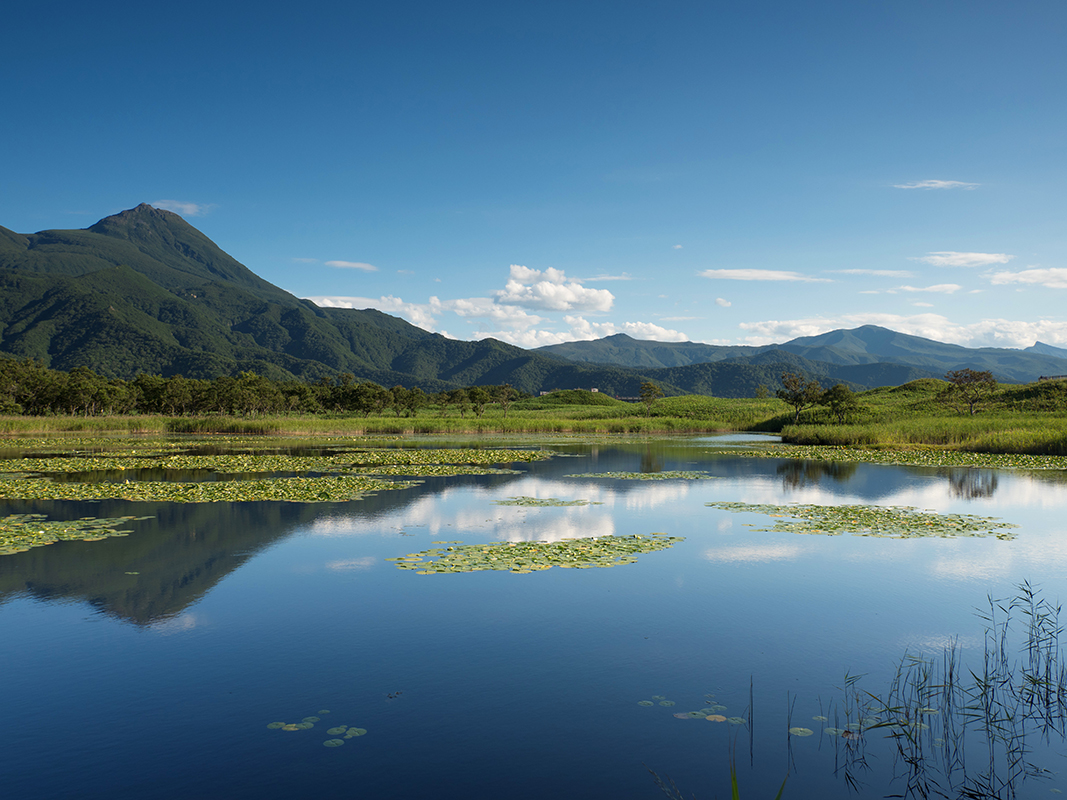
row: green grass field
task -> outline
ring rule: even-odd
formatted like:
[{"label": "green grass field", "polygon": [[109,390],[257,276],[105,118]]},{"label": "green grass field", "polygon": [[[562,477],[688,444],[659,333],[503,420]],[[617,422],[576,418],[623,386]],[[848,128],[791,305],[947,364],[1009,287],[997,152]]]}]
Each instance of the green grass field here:
[{"label": "green grass field", "polygon": [[417,416],[317,414],[234,417],[222,415],[187,416],[36,417],[0,416],[0,434],[23,435],[54,433],[119,433],[352,435],[569,433],[592,434],[657,434],[738,431],[780,432],[786,442],[810,445],[907,449],[924,447],[974,452],[1067,455],[1067,382],[1001,386],[971,415],[939,400],[945,382],[926,379],[896,387],[876,389],[855,395],[859,405],[840,424],[828,408],[817,406],[803,410],[798,424],[793,424],[793,410],[779,399],[730,399],[691,395],[657,399],[650,411],[643,404],[621,402],[605,395],[574,390],[516,401],[506,413],[497,405],[488,405],[481,416],[433,406],[420,410]]}]

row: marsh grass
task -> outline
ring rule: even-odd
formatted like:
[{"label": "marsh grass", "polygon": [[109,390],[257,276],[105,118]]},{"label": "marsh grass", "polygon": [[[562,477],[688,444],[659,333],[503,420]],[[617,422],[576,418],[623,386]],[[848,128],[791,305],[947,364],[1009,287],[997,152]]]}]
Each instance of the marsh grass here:
[{"label": "marsh grass", "polygon": [[[858,678],[848,678],[838,708],[844,712],[847,727],[859,720],[856,741],[861,743],[874,732],[884,732],[893,744],[895,797],[1017,798],[1024,781],[1053,775],[1034,755],[1041,744],[1048,751],[1054,742],[1067,740],[1067,667],[1061,649],[1061,607],[1046,600],[1028,583],[1022,583],[1015,596],[1007,600],[988,599],[988,608],[978,611],[985,624],[984,644],[979,663],[964,665],[956,641],[947,645],[938,659],[905,652],[885,693],[877,694],[860,689]],[[857,776],[865,758],[864,750],[848,747],[841,768],[850,789],[859,792],[864,786]]]}]

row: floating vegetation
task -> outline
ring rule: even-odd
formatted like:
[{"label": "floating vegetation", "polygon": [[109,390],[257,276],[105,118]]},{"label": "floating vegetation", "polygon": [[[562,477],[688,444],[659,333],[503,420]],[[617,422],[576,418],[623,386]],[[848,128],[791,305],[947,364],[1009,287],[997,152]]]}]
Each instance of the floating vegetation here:
[{"label": "floating vegetation", "polygon": [[569,500],[563,500],[555,498],[537,498],[522,496],[517,496],[502,500],[495,501],[495,505],[531,507],[564,507],[594,505],[603,504],[597,501],[591,501],[583,499]]},{"label": "floating vegetation", "polygon": [[[327,735],[334,737],[323,742],[324,747],[338,747],[343,745],[345,739],[349,739],[366,734],[367,730],[363,728],[351,727],[341,725],[330,728],[326,731]],[[313,729],[316,723],[321,721],[320,715],[331,713],[328,709],[321,709],[317,715],[308,716],[298,723],[272,722],[265,727],[270,730],[280,730],[290,732],[295,732]],[[343,735],[344,738],[335,738]]]},{"label": "floating vegetation", "polygon": [[964,467],[1029,470],[1067,470],[1067,457],[1019,454],[978,453],[950,450],[928,449],[873,449],[820,445],[776,445],[770,448],[737,450],[736,455],[745,457],[807,459],[824,461],[857,462],[930,467]]},{"label": "floating vegetation", "polygon": [[[390,481],[380,476],[435,477],[515,473],[503,465],[549,459],[551,452],[543,450],[457,448],[451,449],[416,449],[384,448],[342,451],[331,455],[295,455],[276,453],[242,453],[223,455],[181,455],[165,448],[129,448],[114,453],[78,452],[57,456],[15,458],[0,460],[0,498],[82,500],[115,499],[174,502],[235,502],[265,500],[293,502],[336,502],[360,499],[381,490],[409,488],[418,481]],[[143,470],[198,471],[211,479],[203,481],[141,481],[136,478]],[[54,476],[118,473],[122,479],[55,483]],[[55,448],[55,441],[37,443]],[[225,476],[244,476],[228,481]]]},{"label": "floating vegetation", "polygon": [[379,491],[409,488],[417,483],[409,481],[394,481],[351,475],[339,475],[327,477],[296,477],[254,480],[187,482],[138,481],[118,483],[56,483],[46,479],[31,479],[16,481],[0,481],[0,498],[13,499],[86,500],[115,499],[186,503],[274,501],[310,503],[317,502],[338,502],[360,499]]},{"label": "floating vegetation", "polygon": [[356,737],[364,735],[367,733],[367,729],[356,727],[350,727],[346,736],[346,738]]},{"label": "floating vegetation", "polygon": [[707,506],[738,512],[761,513],[774,517],[789,516],[793,520],[781,520],[766,528],[753,528],[760,531],[805,534],[837,535],[848,533],[855,535],[891,538],[914,538],[937,537],[942,538],[995,536],[999,539],[1015,539],[1015,534],[1006,530],[1018,527],[995,518],[963,514],[945,515],[904,506],[865,506],[859,505],[837,506],[807,505],[801,504],[783,505],[752,504],[737,502],[709,502]]},{"label": "floating vegetation", "polygon": [[329,747],[339,747],[343,745],[344,741],[340,739],[335,738],[324,741],[324,746]]},{"label": "floating vegetation", "polygon": [[715,722],[723,722],[728,721],[726,717],[720,714],[713,714],[712,715],[708,715],[704,718],[708,721]]},{"label": "floating vegetation", "polygon": [[456,573],[489,570],[510,572],[520,574],[549,569],[554,566],[562,568],[578,568],[609,567],[637,562],[636,554],[652,552],[668,548],[679,542],[684,541],[684,537],[672,537],[660,532],[649,535],[611,536],[564,540],[556,542],[511,542],[470,545],[453,545],[442,548],[435,548],[385,560],[395,562],[398,569],[413,570],[420,574]]},{"label": "floating vegetation", "polygon": [[331,728],[326,731],[328,735],[335,736],[341,735],[347,733],[347,726],[340,726]]},{"label": "floating vegetation", "polygon": [[746,720],[742,717],[738,716],[733,716],[726,719],[729,724],[738,725],[745,724]]},{"label": "floating vegetation", "polygon": [[676,705],[675,701],[667,700],[661,700],[659,703],[660,706],[671,707]]},{"label": "floating vegetation", "polygon": [[654,702],[647,700],[643,700],[638,702],[638,705],[644,707],[650,707],[654,706]]},{"label": "floating vegetation", "polygon": [[813,730],[805,727],[792,727],[787,730],[791,736],[804,737],[813,735]]},{"label": "floating vegetation", "polygon": [[267,725],[267,729],[277,729],[284,728],[287,724],[283,722],[273,722]]},{"label": "floating vegetation", "polygon": [[716,477],[710,473],[699,471],[662,471],[653,473],[633,472],[612,472],[572,474],[563,476],[570,478],[605,478],[625,480],[645,480],[649,481],[678,479],[685,480],[694,480],[711,479]]},{"label": "floating vegetation", "polygon": [[129,516],[114,518],[96,518],[88,517],[70,521],[48,520],[45,515],[37,514],[8,515],[0,520],[0,555],[8,555],[26,551],[34,547],[49,545],[59,541],[98,541],[108,537],[125,536],[130,530],[121,530],[120,526],[150,518]]},{"label": "floating vegetation", "polygon": [[823,722],[827,722],[829,718],[823,715],[817,715],[812,717],[813,721]]}]

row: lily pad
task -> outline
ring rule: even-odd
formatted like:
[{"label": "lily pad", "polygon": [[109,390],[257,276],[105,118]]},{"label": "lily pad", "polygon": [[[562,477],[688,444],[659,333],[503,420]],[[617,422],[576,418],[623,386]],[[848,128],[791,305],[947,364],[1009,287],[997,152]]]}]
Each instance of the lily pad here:
[{"label": "lily pad", "polygon": [[736,725],[745,724],[746,720],[742,717],[737,716],[733,716],[726,719],[728,723]]},{"label": "lily pad", "polygon": [[661,700],[659,703],[660,706],[669,707],[676,705],[675,701],[667,700]]},{"label": "lily pad", "polygon": [[813,730],[805,727],[791,727],[788,731],[790,735],[801,737],[805,737],[813,735]]},{"label": "lily pad", "polygon": [[363,728],[355,727],[350,727],[348,730],[348,734],[352,736],[361,736],[366,734],[367,730]]},{"label": "lily pad", "polygon": [[340,726],[331,728],[326,731],[328,735],[335,736],[342,735],[347,732],[347,726]]},{"label": "lily pad", "polygon": [[650,707],[654,705],[655,704],[651,701],[647,700],[643,700],[636,703],[640,706],[646,707]]},{"label": "lily pad", "polygon": [[286,723],[282,722],[273,722],[268,724],[267,728],[273,730],[283,728],[285,727]]},{"label": "lily pad", "polygon": [[345,743],[342,739],[335,738],[324,741],[324,747],[339,747]]},{"label": "lily pad", "polygon": [[726,717],[720,714],[712,714],[706,716],[705,719],[712,722],[723,722],[728,721]]}]

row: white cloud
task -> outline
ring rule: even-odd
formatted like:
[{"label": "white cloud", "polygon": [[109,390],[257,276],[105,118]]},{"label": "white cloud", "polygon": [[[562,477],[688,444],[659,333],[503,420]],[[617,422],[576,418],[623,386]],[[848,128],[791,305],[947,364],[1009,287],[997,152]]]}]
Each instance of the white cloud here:
[{"label": "white cloud", "polygon": [[933,304],[925,302],[920,301],[912,302],[912,306],[924,308],[929,308],[933,307]]},{"label": "white cloud", "polygon": [[1055,345],[1067,345],[1067,322],[1047,320],[1027,321],[988,319],[965,325],[957,324],[940,315],[925,313],[907,316],[884,313],[865,313],[829,318],[815,318],[792,320],[775,320],[747,323],[738,326],[750,334],[745,340],[750,344],[759,345],[785,341],[802,336],[811,336],[842,328],[849,329],[864,325],[877,325],[907,334],[970,347],[992,347],[1015,348],[1028,347],[1038,340]]},{"label": "white cloud", "polygon": [[972,190],[981,185],[976,183],[969,183],[960,181],[928,179],[904,184],[893,184],[894,188],[907,189],[959,189]]},{"label": "white cloud", "polygon": [[755,269],[709,269],[698,273],[702,277],[713,279],[752,281],[789,281],[812,282],[833,282],[829,279],[815,278],[797,272]]},{"label": "white cloud", "polygon": [[681,244],[677,244],[672,246],[672,250],[673,249],[679,250],[684,248],[683,247]]},{"label": "white cloud", "polygon": [[985,253],[942,251],[934,251],[922,257],[910,257],[909,260],[922,262],[936,266],[949,267],[979,267],[1005,263],[1011,260],[1015,256],[1001,253]]},{"label": "white cloud", "polygon": [[1013,283],[1041,285],[1050,288],[1056,288],[1060,289],[1067,288],[1067,268],[1049,268],[1047,269],[1029,269],[1018,272],[999,272],[990,276],[991,282],[995,285],[1000,285]]},{"label": "white cloud", "polygon": [[725,299],[720,297],[721,298],[716,298],[715,302],[717,306],[724,307],[729,307],[733,304],[731,302]]},{"label": "white cloud", "polygon": [[576,280],[568,281],[563,271],[550,268],[543,271],[531,269],[520,265],[511,265],[509,278],[504,289],[495,293],[498,301],[505,304],[559,311],[579,310],[599,312],[610,311],[615,298],[609,290],[585,288]]},{"label": "white cloud", "polygon": [[334,571],[351,570],[364,570],[372,568],[377,562],[377,558],[368,556],[354,559],[336,560],[330,561],[325,564],[326,568]]},{"label": "white cloud", "polygon": [[368,263],[362,262],[356,262],[340,260],[332,260],[325,262],[327,266],[336,268],[355,269],[370,272],[378,271],[377,267]]},{"label": "white cloud", "polygon": [[446,310],[465,318],[482,318],[492,320],[504,327],[513,330],[525,330],[541,323],[545,320],[537,315],[530,314],[517,306],[496,303],[490,298],[471,298],[441,301],[435,297],[430,297],[431,306]]},{"label": "white cloud", "polygon": [[582,282],[618,281],[630,281],[635,279],[627,273],[623,273],[620,275],[600,275],[593,277],[582,279]]},{"label": "white cloud", "polygon": [[290,259],[295,263],[303,263],[307,264],[318,263],[319,260],[314,258],[301,258],[298,257]]},{"label": "white cloud", "polygon": [[413,324],[434,333],[436,324],[435,311],[439,312],[439,307],[429,304],[406,303],[401,298],[386,296],[375,299],[362,297],[328,296],[304,297],[320,307],[328,308],[375,309],[390,314],[398,315]]},{"label": "white cloud", "polygon": [[684,333],[647,322],[601,323],[591,322],[580,316],[569,316],[564,316],[564,321],[569,327],[568,331],[534,330],[479,332],[475,338],[493,338],[526,348],[531,348],[574,341],[592,340],[620,333],[625,333],[637,339],[671,342],[690,341]]},{"label": "white cloud", "polygon": [[703,552],[703,557],[711,562],[744,563],[756,563],[781,560],[793,560],[802,554],[802,547],[795,545],[773,544],[771,545],[755,545],[733,546],[718,548],[709,548]]},{"label": "white cloud", "polygon": [[951,294],[963,288],[956,284],[938,284],[925,287],[915,287],[906,285],[897,287],[896,291],[908,292],[912,293],[917,292],[923,292],[944,293]]},{"label": "white cloud", "polygon": [[168,210],[179,214],[183,216],[204,216],[216,207],[214,204],[201,204],[172,200],[158,200],[150,204],[156,208]]},{"label": "white cloud", "polygon": [[912,272],[904,270],[887,270],[865,269],[845,269],[843,270],[832,270],[831,272],[839,274],[860,275],[867,275],[881,277],[908,278],[913,276]]}]

